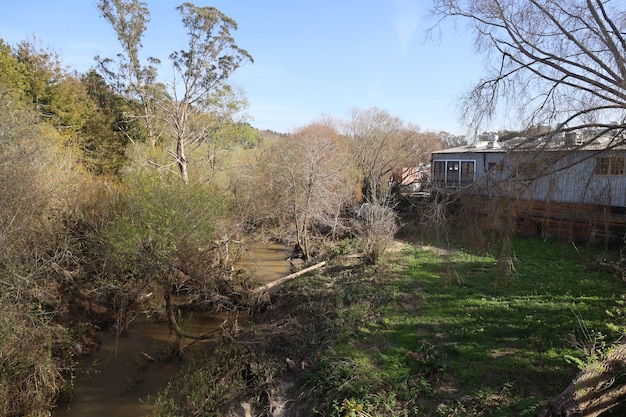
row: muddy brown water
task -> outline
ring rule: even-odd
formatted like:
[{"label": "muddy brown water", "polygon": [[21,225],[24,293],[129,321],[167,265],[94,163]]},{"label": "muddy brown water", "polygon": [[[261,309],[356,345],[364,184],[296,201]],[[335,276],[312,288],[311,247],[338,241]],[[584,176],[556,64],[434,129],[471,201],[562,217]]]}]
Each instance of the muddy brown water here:
[{"label": "muddy brown water", "polygon": [[[116,341],[114,332],[102,332],[100,349],[94,354],[82,359],[78,365],[74,394],[70,401],[58,405],[54,413],[54,417],[111,417],[134,417],[150,415],[152,408],[150,401],[189,360],[201,359],[209,343],[215,343],[210,340],[195,343],[185,348],[183,360],[162,361],[157,358],[165,353],[176,339],[170,334],[167,322],[156,322],[142,316],[135,319],[126,333]],[[278,244],[266,244],[251,247],[250,254],[237,266],[252,272],[259,283],[268,283],[289,273],[288,248]],[[222,316],[197,313],[184,317],[182,324],[185,330],[192,334],[207,334],[217,329],[223,321]]]}]

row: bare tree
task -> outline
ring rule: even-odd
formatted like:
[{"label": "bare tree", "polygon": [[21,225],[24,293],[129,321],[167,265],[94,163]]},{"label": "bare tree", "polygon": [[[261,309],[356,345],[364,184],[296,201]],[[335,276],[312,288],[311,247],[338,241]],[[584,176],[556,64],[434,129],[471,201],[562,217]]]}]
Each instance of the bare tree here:
[{"label": "bare tree", "polygon": [[623,129],[626,121],[626,12],[621,2],[601,0],[488,0],[479,2],[468,0],[434,0],[434,13],[443,18],[456,17],[464,19],[475,35],[477,51],[487,54],[489,63],[485,75],[464,98],[464,116],[472,131],[479,131],[481,126],[493,119],[503,107],[509,113],[513,108],[518,112],[509,114],[521,122],[523,128],[546,125],[557,131],[575,131],[584,128],[596,128],[603,132]]},{"label": "bare tree", "polygon": [[417,126],[405,124],[400,118],[392,116],[387,112],[376,108],[365,109],[356,109],[352,111],[351,118],[345,125],[345,135],[348,137],[355,166],[361,185],[361,199],[364,203],[359,210],[359,215],[354,224],[354,229],[361,239],[367,261],[373,263],[378,262],[393,238],[398,226],[395,211],[397,203],[392,185],[393,172],[400,172],[404,182],[404,173],[413,171],[421,163],[427,163],[430,159],[431,152],[445,147],[444,141],[437,135],[421,131]]},{"label": "bare tree", "polygon": [[266,162],[270,171],[268,188],[275,189],[275,210],[284,210],[286,219],[293,224],[297,246],[305,259],[311,258],[311,233],[316,228],[333,228],[337,218],[337,213],[354,194],[350,175],[350,171],[347,167],[348,155],[343,139],[331,126],[314,123],[298,130],[295,134],[278,144],[269,155],[270,161]]},{"label": "bare tree", "polygon": [[425,138],[416,126],[408,126],[399,118],[392,116],[387,112],[376,108],[371,108],[366,110],[356,109],[352,111],[351,119],[345,124],[345,133],[350,140],[355,163],[362,182],[362,191],[365,200],[372,203],[379,199],[385,200],[389,193],[390,178],[395,168],[414,167],[420,162],[425,162],[429,160],[431,151],[430,138]]},{"label": "bare tree", "polygon": [[[444,19],[462,19],[475,36],[477,50],[487,55],[485,75],[463,98],[463,114],[470,130],[479,131],[487,123],[501,116],[504,111],[520,125],[515,140],[508,140],[507,173],[491,180],[482,194],[507,198],[506,204],[514,205],[516,200],[539,198],[544,189],[551,190],[558,171],[565,171],[582,161],[568,150],[586,146],[602,136],[613,138],[605,147],[610,149],[623,144],[626,125],[626,9],[616,1],[588,0],[531,0],[522,2],[511,0],[489,0],[477,2],[466,0],[434,0],[434,13]],[[584,132],[583,141],[575,146],[563,147],[556,141],[536,139],[548,137],[565,137]],[[591,178],[587,184],[580,184],[585,193],[593,191]],[[499,213],[498,207],[492,207],[495,213]]]}]

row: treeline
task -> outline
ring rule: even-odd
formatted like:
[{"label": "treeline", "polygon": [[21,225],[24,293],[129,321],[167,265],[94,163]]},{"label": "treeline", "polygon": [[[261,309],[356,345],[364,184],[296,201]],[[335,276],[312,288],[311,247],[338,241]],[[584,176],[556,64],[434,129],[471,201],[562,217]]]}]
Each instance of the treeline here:
[{"label": "treeline", "polygon": [[[185,304],[193,308],[236,308],[237,298],[248,281],[234,278],[230,267],[244,249],[244,242],[258,236],[279,238],[307,261],[323,255],[326,242],[347,238],[358,240],[371,263],[378,261],[396,227],[390,176],[394,169],[429,161],[431,151],[445,146],[438,135],[423,132],[380,109],[354,110],[349,120],[319,120],[288,135],[256,131],[242,115],[246,105],[244,94],[224,83],[204,91],[188,102],[154,82],[122,88],[102,64],[83,75],[65,67],[59,55],[28,40],[13,46],[0,42],[0,307],[4,311],[0,319],[0,416],[45,415],[60,397],[71,393],[74,358],[95,348],[89,335],[108,325],[122,333],[135,310],[151,310],[175,320],[173,294],[186,293]],[[205,16],[206,8],[191,9],[188,3],[182,16]],[[188,106],[183,119],[176,110]],[[366,202],[364,207],[356,218],[355,210]]]},{"label": "treeline", "polygon": [[129,137],[122,132],[139,132],[136,122],[123,117],[133,104],[112,93],[101,76],[94,71],[84,74],[75,73],[64,67],[59,54],[39,46],[35,40],[22,42],[13,48],[0,39],[0,85],[5,106],[18,102],[22,105],[36,112],[38,116],[55,130],[59,140],[66,140],[80,157],[80,163],[91,172],[100,175],[117,175],[125,162],[125,148],[129,142]]},{"label": "treeline", "polygon": [[[0,41],[0,307],[3,311],[0,328],[0,416],[46,415],[60,396],[70,394],[75,355],[88,352],[95,347],[89,333],[111,325],[121,333],[141,298],[147,294],[159,294],[143,303],[140,307],[160,311],[176,308],[168,302],[173,284],[182,276],[192,278],[186,286],[195,290],[189,299],[206,309],[214,306],[215,296],[233,258],[221,237],[234,235],[233,204],[224,175],[223,187],[215,174],[228,165],[228,152],[235,148],[246,149],[259,144],[259,134],[248,124],[224,121],[211,134],[212,142],[201,143],[204,156],[192,170],[195,180],[185,185],[168,165],[169,136],[163,135],[157,144],[149,142],[144,121],[137,117],[141,104],[116,92],[95,69],[81,75],[65,68],[57,54],[28,41],[12,47]],[[200,116],[211,118],[209,111]]]}]

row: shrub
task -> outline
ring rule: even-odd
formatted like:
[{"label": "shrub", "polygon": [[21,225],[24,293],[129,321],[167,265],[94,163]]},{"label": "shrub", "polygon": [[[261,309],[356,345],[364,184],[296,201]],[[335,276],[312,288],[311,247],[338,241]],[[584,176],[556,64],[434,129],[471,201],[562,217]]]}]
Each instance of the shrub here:
[{"label": "shrub", "polygon": [[17,304],[15,299],[5,296],[0,301],[3,313],[0,319],[0,404],[2,404],[2,415],[15,416],[23,415],[36,416],[48,416],[56,398],[66,382],[62,374],[69,367],[71,358],[67,354],[63,355],[58,354],[69,351],[63,342],[65,338],[65,329],[49,322],[49,315],[44,311],[27,311],[28,305],[22,301]]},{"label": "shrub", "polygon": [[358,236],[360,237],[364,252],[365,258],[369,263],[374,264],[378,263],[392,241],[398,229],[397,216],[393,208],[386,202],[364,203],[359,211],[359,215],[355,222],[355,228]]},{"label": "shrub", "polygon": [[102,270],[99,283],[103,294],[108,294],[109,301],[120,313],[119,331],[123,329],[125,312],[144,294],[151,292],[158,294],[166,294],[181,275],[187,276],[193,268],[197,279],[207,279],[212,275],[205,269],[214,266],[207,260],[216,256],[209,250],[212,246],[224,207],[223,199],[209,187],[196,184],[185,185],[179,181],[168,182],[156,176],[143,174],[132,177],[117,206],[117,216],[105,226],[102,232],[93,237],[100,249]]},{"label": "shrub", "polygon": [[79,193],[79,185],[86,177],[83,171],[75,165],[73,152],[65,146],[57,132],[48,126],[39,123],[35,114],[0,91],[0,306],[2,313],[0,320],[0,402],[3,415],[46,415],[56,396],[64,389],[72,358],[69,353],[67,331],[58,323],[67,311],[63,291],[76,276],[79,251],[65,221]]}]

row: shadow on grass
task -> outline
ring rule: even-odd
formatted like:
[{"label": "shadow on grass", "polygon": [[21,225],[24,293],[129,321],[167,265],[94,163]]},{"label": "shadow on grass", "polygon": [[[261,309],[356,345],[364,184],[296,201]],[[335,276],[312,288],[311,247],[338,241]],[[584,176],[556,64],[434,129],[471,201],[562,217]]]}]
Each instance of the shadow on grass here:
[{"label": "shadow on grass", "polygon": [[[606,311],[616,305],[616,298],[623,290],[622,285],[613,275],[600,271],[590,271],[587,267],[599,253],[590,249],[581,250],[559,243],[519,239],[514,247],[516,272],[505,287],[496,286],[496,259],[460,252],[442,257],[434,256],[431,252],[416,248],[404,253],[405,268],[401,272],[402,278],[393,283],[395,290],[404,293],[403,300],[412,292],[419,300],[419,309],[404,313],[395,306],[387,306],[383,314],[385,327],[377,329],[376,336],[387,350],[402,349],[419,354],[425,344],[431,346],[441,364],[442,376],[454,382],[459,397],[466,395],[477,396],[482,392],[501,393],[506,386],[510,396],[509,411],[530,401],[535,409],[538,402],[559,393],[577,372],[577,368],[567,360],[568,356],[584,359],[573,343],[583,344],[601,343],[601,336],[616,337],[606,326]],[[594,334],[581,331],[581,319],[586,329],[593,329]],[[591,336],[598,335],[598,340],[588,340]]]}]

